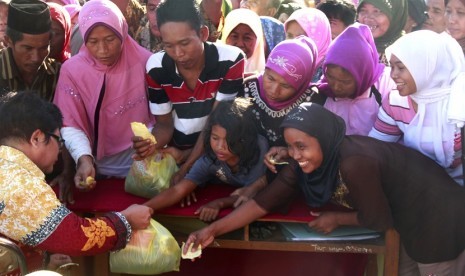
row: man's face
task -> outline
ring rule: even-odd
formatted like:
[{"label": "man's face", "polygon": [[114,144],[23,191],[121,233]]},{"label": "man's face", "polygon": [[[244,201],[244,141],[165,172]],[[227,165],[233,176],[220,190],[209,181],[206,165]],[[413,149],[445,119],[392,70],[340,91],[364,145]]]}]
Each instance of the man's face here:
[{"label": "man's face", "polygon": [[241,8],[244,8],[252,10],[260,16],[269,16],[273,17],[276,12],[276,9],[270,5],[270,0],[241,0],[240,5]]},{"label": "man's face", "polygon": [[148,0],[147,3],[147,17],[149,21],[150,30],[151,34],[157,37],[160,37],[160,32],[157,24],[157,20],[156,11],[157,7],[160,2],[160,0]]},{"label": "man's face", "polygon": [[14,43],[14,45],[8,37],[8,43],[12,50],[14,60],[22,76],[25,77],[29,75],[35,76],[45,59],[49,55],[50,37],[50,32],[36,35],[27,34],[23,34],[23,39]]},{"label": "man's face", "polygon": [[4,4],[0,4],[0,41],[3,41],[5,35],[7,24],[8,10],[8,6]]},{"label": "man's face", "polygon": [[198,67],[199,62],[203,62],[204,56],[203,54],[204,48],[203,44],[208,37],[208,30],[203,26],[198,34],[187,22],[167,22],[160,27],[160,31],[165,51],[175,62],[178,67],[186,70]]},{"label": "man's face", "polygon": [[444,32],[446,28],[445,5],[445,4],[444,0],[426,0],[428,18],[423,25],[423,29],[431,30],[440,33]]}]

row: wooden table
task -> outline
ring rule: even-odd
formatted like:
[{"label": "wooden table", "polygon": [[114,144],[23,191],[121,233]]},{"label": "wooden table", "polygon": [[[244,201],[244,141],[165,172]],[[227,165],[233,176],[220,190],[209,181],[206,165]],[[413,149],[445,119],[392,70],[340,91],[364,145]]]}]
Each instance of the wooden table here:
[{"label": "wooden table", "polygon": [[[242,229],[219,237],[212,243],[212,247],[221,248],[251,250],[269,250],[297,252],[344,253],[369,254],[369,261],[367,267],[367,275],[377,275],[377,267],[376,255],[384,254],[384,276],[396,276],[398,267],[399,237],[397,232],[393,229],[386,231],[382,237],[374,239],[359,241],[288,241],[277,231],[272,237],[265,239],[255,239],[251,237],[249,224]],[[124,180],[119,179],[100,180],[93,192],[75,192],[75,199],[76,203],[68,206],[71,210],[84,214],[89,213],[99,214],[109,211],[120,211],[135,203],[144,203],[146,199],[126,193],[124,189]],[[214,199],[228,195],[234,190],[229,186],[211,185],[206,188],[196,191],[198,202],[190,206],[183,208],[176,206],[171,207],[156,213],[154,218],[167,227],[180,242],[185,240],[188,233],[205,225],[194,216],[194,211],[202,205]],[[282,222],[305,223],[315,218],[309,215],[310,209],[305,205],[302,199],[292,203],[287,214],[270,214],[260,219],[260,221],[273,222]],[[96,275],[109,275],[108,270],[107,254],[85,261],[88,271],[83,275],[91,275],[91,271]],[[188,220],[194,223],[194,228],[180,229]],[[316,211],[338,209],[334,206],[326,206],[320,209],[312,209]],[[220,212],[219,217],[226,216],[231,210],[227,209]]]}]

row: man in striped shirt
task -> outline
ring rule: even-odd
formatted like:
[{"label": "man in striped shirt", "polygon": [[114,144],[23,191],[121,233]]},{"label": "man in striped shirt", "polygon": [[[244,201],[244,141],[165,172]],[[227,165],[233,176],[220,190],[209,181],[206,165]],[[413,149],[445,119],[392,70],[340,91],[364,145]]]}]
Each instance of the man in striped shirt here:
[{"label": "man in striped shirt", "polygon": [[31,0],[13,0],[9,5],[9,14],[7,22],[7,27],[5,39],[8,47],[0,51],[0,95],[4,94],[10,91],[27,90],[34,90],[42,98],[48,101],[52,101],[54,93],[60,66],[55,60],[47,58],[49,54],[49,47],[51,35],[51,25],[50,12],[48,6],[43,2]]},{"label": "man in striped shirt", "polygon": [[[157,11],[157,21],[160,31],[165,51],[154,54],[147,62],[147,77],[149,89],[150,111],[156,116],[156,123],[152,132],[158,141],[156,145],[150,145],[148,140],[142,140],[139,136],[133,139],[136,152],[135,159],[142,159],[151,154],[157,149],[161,149],[172,154],[179,164],[183,164],[174,179],[174,183],[184,176],[203,150],[203,137],[199,136],[204,127],[209,114],[216,105],[217,101],[233,100],[243,85],[244,53],[237,47],[206,42],[209,34],[206,26],[202,24],[202,18],[195,0],[166,0],[159,5]],[[163,149],[167,144],[169,148]]]}]

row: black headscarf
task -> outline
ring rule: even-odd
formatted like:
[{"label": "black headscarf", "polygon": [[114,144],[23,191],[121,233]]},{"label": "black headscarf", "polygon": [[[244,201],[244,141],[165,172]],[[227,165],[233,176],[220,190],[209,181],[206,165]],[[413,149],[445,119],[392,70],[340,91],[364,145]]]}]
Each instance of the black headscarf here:
[{"label": "black headscarf", "polygon": [[282,123],[280,128],[293,128],[302,131],[318,140],[323,154],[323,160],[321,166],[313,172],[308,174],[303,172],[302,170],[298,170],[299,176],[299,184],[304,194],[306,202],[309,206],[316,207],[323,205],[330,199],[337,184],[337,180],[339,167],[339,149],[345,135],[345,124],[343,119],[317,104],[311,103],[304,103],[290,111]]},{"label": "black headscarf", "polygon": [[407,0],[362,0],[359,4],[357,9],[357,13],[359,13],[364,3],[368,3],[371,4],[377,8],[389,18],[390,24],[388,29],[385,34],[380,37],[374,39],[377,49],[380,54],[384,53],[385,49],[397,40],[401,36],[404,34],[403,29],[407,21],[408,13]]}]

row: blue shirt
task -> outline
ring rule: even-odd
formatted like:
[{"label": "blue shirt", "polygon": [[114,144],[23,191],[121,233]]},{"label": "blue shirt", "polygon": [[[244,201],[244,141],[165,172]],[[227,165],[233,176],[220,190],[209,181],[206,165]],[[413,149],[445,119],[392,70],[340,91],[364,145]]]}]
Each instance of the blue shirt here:
[{"label": "blue shirt", "polygon": [[268,149],[268,144],[265,138],[259,135],[258,138],[258,149],[254,150],[259,150],[259,158],[257,164],[248,170],[242,167],[235,173],[232,172],[226,162],[216,160],[212,160],[209,156],[205,154],[197,160],[185,178],[191,180],[197,185],[203,187],[209,182],[217,183],[222,182],[237,187],[242,187],[247,186],[253,183],[265,173],[266,167],[263,161],[265,155]]}]

